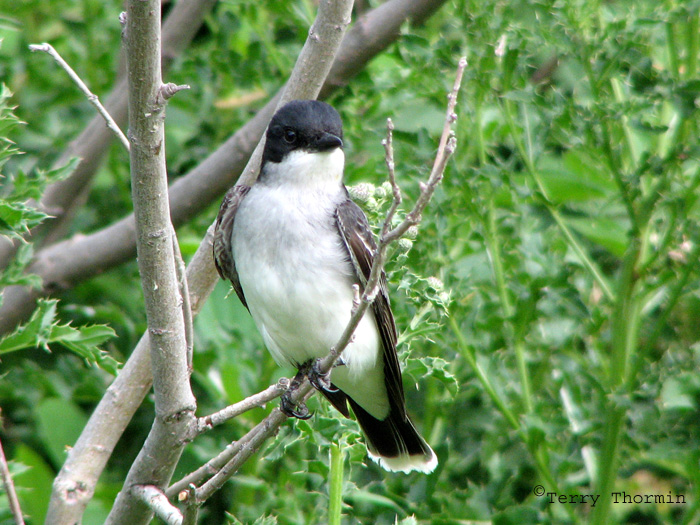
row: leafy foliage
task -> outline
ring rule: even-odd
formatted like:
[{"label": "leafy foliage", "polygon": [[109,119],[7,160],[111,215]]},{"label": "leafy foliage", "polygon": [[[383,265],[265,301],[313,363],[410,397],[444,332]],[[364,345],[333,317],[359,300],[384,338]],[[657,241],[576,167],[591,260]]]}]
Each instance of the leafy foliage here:
[{"label": "leafy foliage", "polygon": [[[77,159],[73,159],[64,166],[45,172],[37,170],[29,176],[20,170],[12,175],[0,175],[4,180],[0,201],[0,233],[6,240],[17,239],[20,243],[16,254],[5,269],[0,272],[0,288],[15,285],[38,286],[42,283],[37,276],[25,272],[33,253],[32,245],[24,241],[22,235],[50,216],[31,203],[40,198],[46,186],[69,176],[77,164]],[[117,373],[117,362],[98,347],[115,335],[112,329],[103,325],[74,327],[56,320],[58,299],[40,301],[29,321],[0,339],[0,357],[7,362],[7,355],[21,350],[38,349],[50,351],[50,347],[58,344],[84,359],[86,363],[97,365],[113,374]],[[68,400],[45,397],[35,409],[41,441],[53,456],[54,465],[60,465],[64,457],[64,447],[73,444],[86,420],[83,411]],[[54,472],[35,449],[21,443],[16,448],[11,468],[25,512],[34,517],[42,516],[47,510]],[[3,84],[0,88],[0,162],[0,168],[20,152],[8,137],[14,134],[19,121],[8,104],[11,93]],[[0,503],[0,517],[4,522],[12,519],[5,497]],[[3,374],[5,380],[16,378],[12,370]],[[2,404],[6,411],[11,402]],[[27,397],[22,403],[32,402]]]},{"label": "leafy foliage", "polygon": [[97,364],[106,371],[116,375],[118,363],[114,359],[99,348],[100,345],[116,335],[112,329],[103,325],[99,325],[74,328],[67,324],[60,324],[55,321],[58,300],[41,300],[37,308],[28,322],[0,340],[0,355],[28,348],[42,348],[48,351],[51,343],[59,343],[84,359],[88,364]]},{"label": "leafy foliage", "polygon": [[[470,61],[458,110],[458,151],[418,231],[395,250],[388,270],[411,414],[440,457],[433,475],[388,475],[366,459],[357,426],[314,397],[309,405],[316,414],[310,422],[292,422],[208,504],[201,519],[207,523],[325,523],[331,501],[333,443],[341,457],[343,517],[347,523],[456,523],[481,520],[502,523],[691,523],[697,521],[700,497],[697,414],[700,392],[698,245],[700,158],[695,141],[700,123],[696,101],[700,37],[697,1],[454,1],[421,27],[403,26],[401,39],[329,100],[344,116],[348,183],[376,226],[380,225],[388,197],[382,140],[387,116],[393,118],[398,178],[408,206],[429,170],[456,59],[466,53]],[[220,3],[189,50],[176,61],[166,80],[193,85],[191,91],[172,100],[167,115],[167,161],[173,179],[194,166],[238,127],[285,80],[315,12],[313,2]],[[14,3],[0,55],[0,70],[15,94],[16,113],[28,126],[2,128],[28,155],[6,159],[13,172],[49,165],[92,115],[90,107],[53,66],[26,52],[26,44],[49,40],[82,75],[95,93],[106,93],[118,73],[118,6],[93,0]],[[40,523],[44,504],[31,488],[47,487],[61,460],[61,448],[75,437],[47,416],[59,410],[70,415],[71,426],[80,426],[105,389],[106,374],[82,361],[106,359],[103,354],[26,351],[4,354],[0,399],[6,420],[3,435],[26,513]],[[245,309],[220,284],[196,320],[193,383],[202,415],[247,396],[292,373],[274,366]],[[127,356],[144,327],[135,266],[129,264],[62,294],[55,319],[49,302],[33,321],[42,335],[32,346],[50,340],[54,329],[90,350],[107,331],[65,327],[108,322],[119,336],[108,343],[111,356]],[[75,231],[91,231],[130,211],[128,176],[124,152],[112,149],[73,225]],[[100,483],[84,523],[101,523],[150,424],[152,407],[149,400],[128,429]],[[248,430],[272,408],[253,410],[196,440],[184,453],[175,478],[191,471]],[[190,256],[215,213],[215,206],[178,232],[185,254]],[[612,494],[684,496],[686,503],[613,503]],[[567,504],[533,492],[538,485],[558,495],[600,494],[598,503]],[[2,285],[21,281],[32,250],[24,247]]]}]

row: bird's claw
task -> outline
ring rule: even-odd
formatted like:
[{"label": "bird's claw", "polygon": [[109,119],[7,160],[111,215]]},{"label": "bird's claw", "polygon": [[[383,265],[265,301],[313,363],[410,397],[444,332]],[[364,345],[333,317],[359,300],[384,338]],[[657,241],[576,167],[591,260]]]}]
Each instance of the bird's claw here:
[{"label": "bird's claw", "polygon": [[[293,417],[304,420],[311,418],[312,414],[308,409],[304,403],[296,404],[291,399],[291,395],[299,386],[306,375],[314,388],[323,393],[333,394],[339,391],[332,383],[330,377],[330,372],[324,373],[319,369],[320,359],[316,359],[314,362],[308,361],[301,366],[297,374],[291,381],[288,390],[281,396],[280,410],[289,417]],[[342,360],[338,360],[335,366],[341,366],[345,364]]]},{"label": "bird's claw", "polygon": [[313,415],[303,403],[298,405],[291,401],[290,396],[290,391],[286,391],[281,397],[280,409],[286,416],[308,421]]},{"label": "bird's claw", "polygon": [[339,390],[331,383],[329,372],[323,373],[319,368],[320,360],[316,359],[313,363],[307,375],[311,384],[320,392],[334,393]]},{"label": "bird's claw", "polygon": [[291,400],[291,395],[298,389],[307,373],[306,367],[302,367],[291,381],[287,390],[281,397],[280,410],[289,417],[294,417],[298,419],[306,420],[311,418],[312,414],[308,409],[304,403],[297,404]]}]

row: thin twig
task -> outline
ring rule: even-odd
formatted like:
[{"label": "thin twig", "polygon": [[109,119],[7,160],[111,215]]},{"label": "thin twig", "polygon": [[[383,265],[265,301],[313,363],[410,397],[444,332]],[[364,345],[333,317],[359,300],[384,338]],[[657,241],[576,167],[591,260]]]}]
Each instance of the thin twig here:
[{"label": "thin twig", "polygon": [[387,167],[389,180],[392,188],[393,198],[391,206],[386,217],[382,228],[381,237],[385,237],[391,228],[391,223],[396,212],[402,201],[401,191],[396,181],[393,145],[393,135],[394,125],[390,117],[387,120],[387,138],[381,142],[385,149],[385,162]]},{"label": "thin twig", "polygon": [[183,525],[183,517],[179,509],[172,505],[161,489],[152,485],[135,485],[130,488],[132,494],[139,500],[146,504],[154,513],[168,525]]},{"label": "thin twig", "polygon": [[71,67],[49,43],[28,45],[31,51],[40,51],[48,53],[67,73],[73,81],[86,96],[88,100],[97,110],[104,119],[108,127],[119,139],[128,152],[131,148],[128,140],[112,117],[100,102],[98,96],[92,93],[87,86]]},{"label": "thin twig", "polygon": [[[345,330],[339,340],[326,357],[321,360],[318,367],[321,373],[328,373],[352,339],[354,332],[367,310],[374,300],[379,290],[381,276],[386,263],[387,251],[390,244],[400,238],[409,228],[420,221],[422,212],[442,179],[447,161],[455,150],[456,142],[451,127],[456,119],[454,111],[463,73],[467,64],[466,57],[459,60],[455,82],[452,90],[448,97],[448,104],[445,124],[438,149],[435,162],[427,183],[422,186],[421,192],[413,208],[402,222],[379,240],[379,244],[376,250],[370,274],[361,297],[360,305],[352,312],[351,318]],[[392,206],[387,214],[391,214],[394,207]],[[398,200],[395,194],[394,201]]]},{"label": "thin twig", "polygon": [[184,323],[185,327],[185,337],[187,352],[187,364],[190,374],[192,370],[193,348],[194,329],[193,328],[193,315],[190,300],[189,287],[186,272],[186,266],[184,262],[175,230],[173,226],[171,233],[173,247],[173,251],[175,258],[175,269],[180,291]]},{"label": "thin twig", "polygon": [[[186,492],[191,485],[195,485],[212,476],[222,468],[239,450],[239,442],[237,441],[229,444],[216,456],[211,459],[206,463],[171,485],[166,491],[166,495],[170,498],[177,496],[182,501],[186,501],[193,496]],[[257,426],[248,433],[259,430]]]},{"label": "thin twig", "polygon": [[272,400],[278,397],[288,389],[289,383],[289,378],[281,378],[277,383],[258,393],[250,396],[242,401],[232,404],[221,410],[207,416],[198,418],[196,424],[191,430],[188,440],[194,439],[198,435],[211,429],[250,410],[263,406]]},{"label": "thin twig", "polygon": [[[238,447],[238,451],[232,459],[230,460],[204,484],[196,490],[196,500],[200,503],[204,502],[223,486],[226,481],[253,455],[268,438],[275,434],[284,421],[288,420],[288,416],[282,413],[279,408],[275,408],[268,417],[259,424],[241,440],[237,443]],[[311,395],[310,391],[311,387],[307,380],[306,384],[310,387],[306,394]]]},{"label": "thin twig", "polygon": [[0,443],[0,472],[2,476],[3,483],[13,517],[17,525],[25,525],[21,508],[15,489],[14,485],[1,442]]},{"label": "thin twig", "polygon": [[[169,498],[179,495],[189,487],[215,475],[240,452],[241,448],[254,439],[256,435],[265,429],[268,423],[268,417],[257,425],[237,441],[231,443],[221,452],[205,464],[176,482],[167,489],[166,494]],[[184,498],[185,494],[180,497]]]},{"label": "thin twig", "polygon": [[433,193],[443,176],[446,164],[454,151],[456,143],[452,129],[452,125],[456,120],[457,116],[455,112],[457,97],[463,74],[467,64],[466,57],[462,57],[459,62],[456,76],[452,91],[448,95],[448,105],[443,129],[433,167],[427,183],[423,187],[414,207],[407,215],[405,220],[385,236],[383,240],[390,241],[399,238],[404,235],[409,228],[420,222],[422,212],[432,197]]}]

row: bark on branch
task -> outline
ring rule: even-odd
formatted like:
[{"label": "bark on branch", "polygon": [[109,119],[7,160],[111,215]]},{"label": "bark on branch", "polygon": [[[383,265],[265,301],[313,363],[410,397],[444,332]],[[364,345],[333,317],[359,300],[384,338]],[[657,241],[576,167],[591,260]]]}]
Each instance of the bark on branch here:
[{"label": "bark on branch", "polygon": [[[149,338],[156,413],[153,425],[144,445],[131,467],[124,484],[107,519],[107,523],[133,525],[150,521],[157,498],[143,498],[144,489],[164,489],[169,483],[184,446],[180,437],[195,420],[196,401],[190,387],[187,340],[177,269],[174,229],[170,221],[164,137],[165,90],[172,95],[168,87],[163,85],[161,74],[161,35],[160,0],[130,0],[127,4],[126,47],[129,93],[129,126],[131,182],[135,219],[139,271],[144,295]],[[153,505],[146,505],[143,500],[152,501]]]}]

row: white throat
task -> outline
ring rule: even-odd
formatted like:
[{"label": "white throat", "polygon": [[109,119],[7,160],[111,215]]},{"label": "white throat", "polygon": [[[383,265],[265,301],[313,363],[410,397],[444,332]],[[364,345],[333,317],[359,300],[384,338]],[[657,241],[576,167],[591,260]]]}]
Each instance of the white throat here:
[{"label": "white throat", "polygon": [[328,152],[312,152],[297,150],[291,152],[279,163],[268,162],[265,166],[265,183],[272,185],[292,185],[299,189],[312,190],[331,185],[337,187],[342,181],[345,157],[341,147]]}]

